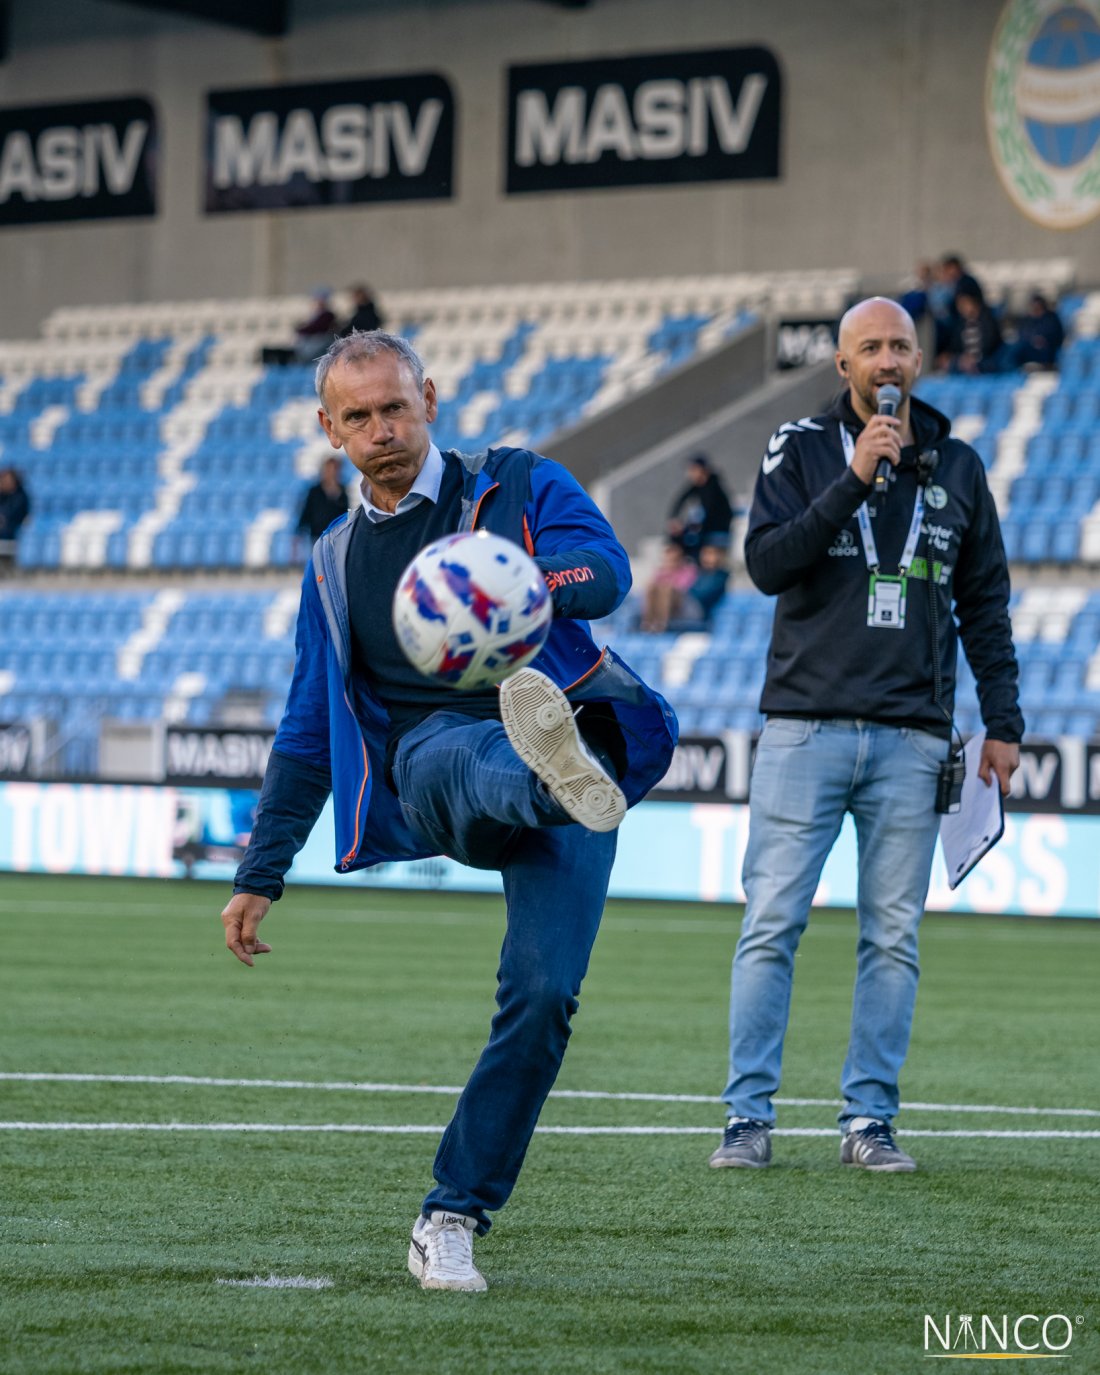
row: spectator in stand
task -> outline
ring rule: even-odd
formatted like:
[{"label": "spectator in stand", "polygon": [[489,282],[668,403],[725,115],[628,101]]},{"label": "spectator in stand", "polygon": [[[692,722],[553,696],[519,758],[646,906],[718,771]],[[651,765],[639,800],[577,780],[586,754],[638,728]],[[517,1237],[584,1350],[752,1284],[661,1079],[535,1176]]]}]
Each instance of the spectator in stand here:
[{"label": "spectator in stand", "polygon": [[1027,314],[1019,320],[1017,327],[1017,340],[1006,348],[1006,364],[1009,369],[1023,368],[1053,370],[1057,365],[1057,358],[1064,339],[1064,327],[1056,311],[1041,292],[1033,292],[1029,299]]},{"label": "spectator in stand", "polygon": [[985,304],[984,290],[958,255],[948,254],[940,260],[937,289],[930,295],[930,302],[936,317],[936,333],[935,350],[937,357],[948,352],[952,336],[960,322],[961,316],[959,301],[960,296],[976,297],[981,304]]},{"label": "spectator in stand", "polygon": [[367,332],[384,328],[384,321],[378,309],[371,288],[362,284],[351,288],[352,304],[352,313],[339,330],[339,337],[343,337],[355,331]]},{"label": "spectator in stand", "polygon": [[314,308],[311,316],[295,326],[296,336],[294,351],[296,360],[300,363],[310,363],[326,352],[336,336],[337,319],[330,302],[330,287],[317,287],[310,293]]},{"label": "spectator in stand", "polygon": [[649,633],[661,633],[667,630],[671,622],[682,617],[686,595],[695,583],[698,575],[697,565],[687,556],[682,546],[671,538],[664,546],[661,561],[646,588],[641,625],[642,630]]},{"label": "spectator in stand", "polygon": [[700,550],[705,543],[728,544],[733,510],[724,486],[704,454],[695,454],[687,463],[687,484],[676,497],[671,507],[667,524],[667,534],[693,561],[698,562]]},{"label": "spectator in stand", "polygon": [[900,304],[917,324],[931,311],[931,296],[936,284],[936,272],[931,261],[919,261],[917,265],[909,286],[898,298]]},{"label": "spectator in stand", "polygon": [[6,569],[15,563],[15,543],[21,526],[30,513],[30,500],[19,473],[13,466],[0,469],[0,569]]},{"label": "spectator in stand", "polygon": [[311,547],[333,521],[346,512],[349,507],[347,492],[341,480],[341,460],[335,457],[327,457],[322,464],[318,481],[309,487],[303,499],[296,528],[296,553],[301,554],[298,539],[308,536]]},{"label": "spectator in stand", "polygon": [[313,312],[309,318],[295,325],[295,342],[291,347],[279,346],[264,346],[261,351],[261,362],[265,365],[287,366],[296,363],[312,363],[327,350],[335,338],[338,322],[330,301],[330,287],[316,287],[311,293]]},{"label": "spectator in stand", "polygon": [[715,611],[725,594],[730,576],[726,547],[720,544],[704,543],[700,550],[700,571],[690,588],[687,600],[688,612],[697,611],[699,620],[704,628],[709,626]]},{"label": "spectator in stand", "polygon": [[941,362],[950,372],[974,375],[999,372],[1003,366],[1003,341],[998,324],[990,309],[980,296],[965,292],[956,297],[957,319]]}]

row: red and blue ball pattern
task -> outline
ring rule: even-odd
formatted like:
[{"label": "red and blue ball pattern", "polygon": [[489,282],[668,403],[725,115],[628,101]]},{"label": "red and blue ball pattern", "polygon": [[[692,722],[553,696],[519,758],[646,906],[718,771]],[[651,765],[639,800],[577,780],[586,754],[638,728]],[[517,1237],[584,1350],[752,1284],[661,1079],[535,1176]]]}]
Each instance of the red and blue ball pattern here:
[{"label": "red and blue ball pattern", "polygon": [[425,547],[402,574],[394,597],[393,620],[396,637],[408,659],[421,673],[461,690],[477,690],[495,685],[536,657],[546,639],[552,616],[551,597],[542,573],[527,552],[507,539],[482,531],[447,536]]}]

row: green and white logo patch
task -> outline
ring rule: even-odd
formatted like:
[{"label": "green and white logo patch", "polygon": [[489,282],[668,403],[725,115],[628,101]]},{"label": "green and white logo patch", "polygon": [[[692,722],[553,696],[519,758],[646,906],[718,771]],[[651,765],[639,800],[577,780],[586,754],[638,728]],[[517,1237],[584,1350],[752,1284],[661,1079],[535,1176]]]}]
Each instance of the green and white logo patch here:
[{"label": "green and white logo patch", "polygon": [[1100,0],[1008,0],[994,36],[987,75],[986,106],[988,132],[994,163],[1007,193],[1025,215],[1047,228],[1070,229],[1084,224],[1100,213]]},{"label": "green and white logo patch", "polygon": [[945,508],[948,502],[948,495],[943,487],[936,485],[932,485],[927,488],[925,500],[929,508],[936,510],[941,510]]}]

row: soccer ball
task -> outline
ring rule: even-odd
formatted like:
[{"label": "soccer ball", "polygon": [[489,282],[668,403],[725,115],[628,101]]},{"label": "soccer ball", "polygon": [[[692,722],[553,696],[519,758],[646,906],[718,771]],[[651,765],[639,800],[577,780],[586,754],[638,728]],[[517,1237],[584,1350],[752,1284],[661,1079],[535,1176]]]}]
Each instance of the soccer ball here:
[{"label": "soccer ball", "polygon": [[494,686],[536,657],[548,634],[552,613],[550,594],[541,571],[523,549],[506,539],[483,531],[446,536],[423,548],[400,577],[393,601],[393,623],[398,643],[414,667],[426,676],[466,691]]}]

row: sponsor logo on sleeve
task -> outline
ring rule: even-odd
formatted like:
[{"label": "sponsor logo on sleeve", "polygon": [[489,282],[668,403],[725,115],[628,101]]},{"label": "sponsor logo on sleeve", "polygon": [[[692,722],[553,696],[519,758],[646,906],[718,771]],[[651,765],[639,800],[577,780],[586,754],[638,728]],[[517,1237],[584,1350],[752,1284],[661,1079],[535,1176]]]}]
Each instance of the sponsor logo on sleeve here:
[{"label": "sponsor logo on sleeve", "polygon": [[822,427],[807,416],[798,421],[784,423],[769,439],[766,452],[763,459],[763,472],[767,475],[771,473],[779,466],[784,456],[784,447],[790,434],[808,431],[821,431]]}]

